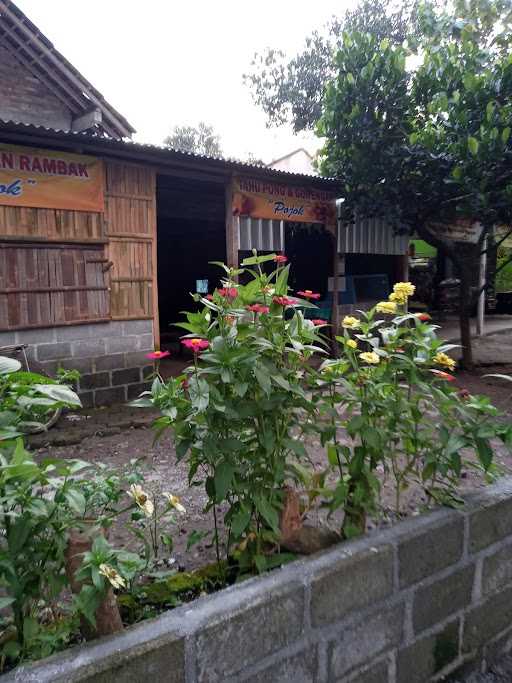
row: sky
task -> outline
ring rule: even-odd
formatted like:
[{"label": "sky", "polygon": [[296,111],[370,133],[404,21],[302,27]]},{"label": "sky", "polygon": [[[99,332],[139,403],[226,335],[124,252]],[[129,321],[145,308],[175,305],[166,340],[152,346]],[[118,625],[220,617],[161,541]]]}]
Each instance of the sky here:
[{"label": "sky", "polygon": [[137,130],[136,141],[160,144],[175,125],[196,125],[201,119],[212,126],[220,136],[225,156],[245,158],[250,152],[267,163],[302,145],[314,153],[318,145],[313,136],[294,136],[289,128],[267,129],[265,116],[252,101],[249,89],[241,82],[254,53],[269,47],[277,47],[292,55],[300,48],[309,33],[355,4],[355,0],[260,0],[256,2],[220,0],[89,0],[86,4],[72,0],[14,0],[17,4],[67,58]]}]

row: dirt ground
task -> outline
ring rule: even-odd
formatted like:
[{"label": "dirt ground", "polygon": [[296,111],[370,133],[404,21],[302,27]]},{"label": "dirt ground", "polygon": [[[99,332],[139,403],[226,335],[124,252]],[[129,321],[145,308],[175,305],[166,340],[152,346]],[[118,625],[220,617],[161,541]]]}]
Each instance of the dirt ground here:
[{"label": "dirt ground", "polygon": [[[171,556],[167,553],[165,562],[176,567],[191,569],[214,560],[215,554],[211,536],[186,551],[188,534],[194,530],[207,531],[213,527],[211,513],[207,518],[201,513],[208,499],[201,488],[188,488],[188,471],[186,462],[176,464],[175,453],[168,432],[155,444],[151,421],[156,414],[144,409],[119,407],[109,409],[71,413],[64,416],[56,427],[46,434],[32,438],[32,447],[36,449],[38,455],[62,458],[78,458],[120,469],[135,459],[140,460],[147,470],[148,487],[156,492],[168,491],[180,497],[186,509],[186,515],[176,515],[176,524],[172,530],[174,546]],[[483,377],[488,372],[512,374],[512,366],[499,366],[469,373],[462,372],[457,375],[457,386],[476,394],[486,394],[504,414],[502,419],[509,419],[512,412],[512,384],[502,380]],[[369,521],[368,528],[370,532],[393,523],[396,519],[393,512],[394,500],[391,483],[384,482],[382,493],[382,516]],[[413,487],[404,496],[405,514],[419,514],[426,504],[422,491]],[[113,528],[110,538],[116,544],[134,547],[133,540],[124,527],[123,519],[119,519]],[[505,473],[512,473],[512,456],[503,445],[496,444],[496,461]],[[308,448],[314,468],[325,467],[325,454],[319,443],[309,442]],[[339,528],[339,518],[327,519],[323,511],[312,511],[307,521],[314,524],[320,523]],[[461,482],[461,493],[483,486],[483,481],[470,471]],[[222,510],[218,509],[220,525],[222,531]]]}]

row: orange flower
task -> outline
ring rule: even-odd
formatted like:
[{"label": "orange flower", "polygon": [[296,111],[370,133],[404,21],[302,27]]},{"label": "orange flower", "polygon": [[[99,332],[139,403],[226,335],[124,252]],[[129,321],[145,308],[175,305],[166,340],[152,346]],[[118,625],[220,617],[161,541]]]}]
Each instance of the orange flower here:
[{"label": "orange flower", "polygon": [[314,319],[310,321],[316,326],[327,325],[328,323],[329,322],[323,319]]},{"label": "orange flower", "polygon": [[286,263],[288,259],[287,258],[285,255],[281,255],[279,254],[274,256],[274,261],[279,264],[282,264]]},{"label": "orange flower", "polygon": [[448,381],[455,381],[455,377],[452,375],[446,372],[434,369],[431,369],[430,372],[431,372],[441,379]]},{"label": "orange flower", "polygon": [[426,322],[431,320],[431,316],[427,313],[420,313],[415,315],[421,322]]}]

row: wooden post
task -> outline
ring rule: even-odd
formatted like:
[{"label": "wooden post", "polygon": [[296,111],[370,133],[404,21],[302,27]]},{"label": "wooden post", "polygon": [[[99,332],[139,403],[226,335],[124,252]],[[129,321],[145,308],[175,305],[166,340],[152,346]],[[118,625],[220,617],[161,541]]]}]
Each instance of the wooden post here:
[{"label": "wooden post", "polygon": [[479,272],[479,276],[478,285],[480,292],[478,299],[477,306],[476,335],[481,337],[484,333],[484,322],[485,306],[486,294],[484,286],[486,281],[487,255],[487,236],[482,243],[482,251],[485,252],[480,255]]},{"label": "wooden post", "polygon": [[225,201],[225,219],[226,241],[226,261],[228,266],[234,268],[238,268],[239,262],[239,245],[238,222],[233,215],[232,201],[233,197],[233,178],[230,178],[226,186]]},{"label": "wooden post", "polygon": [[152,293],[153,337],[154,335],[154,348],[160,350],[160,333],[159,314],[158,291],[158,274],[157,251],[157,228],[156,181],[156,171],[153,174],[153,195],[151,215],[152,225],[151,235],[152,239],[152,281],[151,285]]}]

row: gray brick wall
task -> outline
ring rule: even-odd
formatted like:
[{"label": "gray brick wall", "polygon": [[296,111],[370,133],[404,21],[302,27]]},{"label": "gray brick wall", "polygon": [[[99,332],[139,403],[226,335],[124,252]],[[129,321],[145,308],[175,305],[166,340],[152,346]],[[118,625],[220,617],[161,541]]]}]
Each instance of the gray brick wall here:
[{"label": "gray brick wall", "polygon": [[437,511],[360,540],[339,545],[332,550],[201,599],[132,628],[122,634],[80,647],[3,677],[4,682],[51,683],[163,680],[175,683],[266,683],[425,683],[430,681],[459,680],[470,671],[484,671],[491,662],[512,650],[512,526],[501,522],[512,508],[512,477],[468,499],[463,509]]},{"label": "gray brick wall", "polygon": [[145,356],[153,348],[152,320],[135,320],[131,321],[115,321],[107,323],[76,325],[34,330],[23,330],[15,332],[0,332],[0,346],[25,343],[29,345],[27,352],[31,369],[53,376],[59,367],[78,370],[81,374],[78,390],[84,407],[97,407],[131,400],[140,394],[147,386],[146,378],[152,368]]},{"label": "gray brick wall", "polygon": [[35,77],[22,65],[4,47],[0,46],[0,119],[11,120],[65,130],[69,130],[71,126],[71,111],[40,81]]}]

